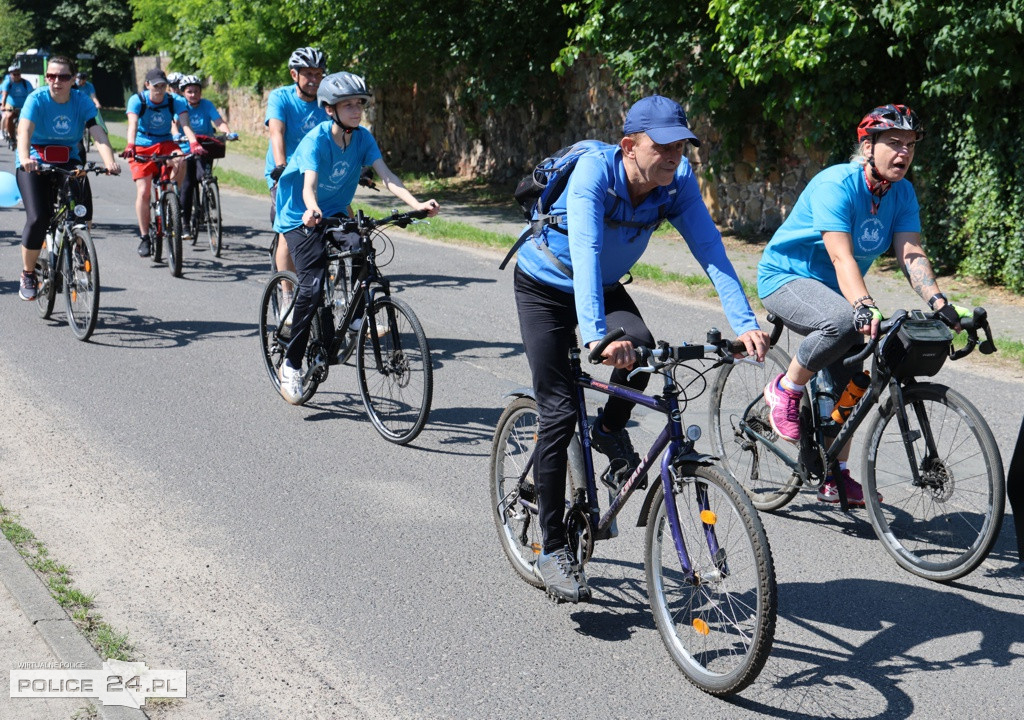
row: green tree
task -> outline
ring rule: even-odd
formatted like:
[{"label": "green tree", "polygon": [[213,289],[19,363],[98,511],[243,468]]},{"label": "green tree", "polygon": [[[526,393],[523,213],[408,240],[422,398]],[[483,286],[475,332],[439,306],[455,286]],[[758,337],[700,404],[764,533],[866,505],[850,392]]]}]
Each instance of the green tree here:
[{"label": "green tree", "polygon": [[17,9],[10,0],[0,0],[0,16],[4,19],[0,27],[0,62],[4,63],[3,70],[6,70],[7,63],[19,52],[30,47],[33,38],[34,22],[32,14],[24,10]]}]

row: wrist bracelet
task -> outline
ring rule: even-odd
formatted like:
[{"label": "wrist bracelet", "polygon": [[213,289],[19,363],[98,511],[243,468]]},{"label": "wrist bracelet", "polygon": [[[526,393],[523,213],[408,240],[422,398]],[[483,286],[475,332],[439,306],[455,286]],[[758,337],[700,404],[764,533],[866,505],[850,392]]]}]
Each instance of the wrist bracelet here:
[{"label": "wrist bracelet", "polygon": [[874,304],[873,298],[869,295],[865,295],[857,299],[852,303],[855,308],[861,306],[866,301],[870,300],[872,305]]},{"label": "wrist bracelet", "polygon": [[930,309],[934,311],[936,302],[941,299],[949,303],[948,298],[942,293],[935,293],[927,302]]}]

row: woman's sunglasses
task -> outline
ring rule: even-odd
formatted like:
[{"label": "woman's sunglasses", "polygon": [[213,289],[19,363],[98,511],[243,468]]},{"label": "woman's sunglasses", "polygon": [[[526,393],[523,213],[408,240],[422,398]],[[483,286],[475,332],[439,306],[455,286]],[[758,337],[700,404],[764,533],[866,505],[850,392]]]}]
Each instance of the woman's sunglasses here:
[{"label": "woman's sunglasses", "polygon": [[71,80],[72,76],[70,73],[46,73],[45,78],[50,81],[67,81]]}]

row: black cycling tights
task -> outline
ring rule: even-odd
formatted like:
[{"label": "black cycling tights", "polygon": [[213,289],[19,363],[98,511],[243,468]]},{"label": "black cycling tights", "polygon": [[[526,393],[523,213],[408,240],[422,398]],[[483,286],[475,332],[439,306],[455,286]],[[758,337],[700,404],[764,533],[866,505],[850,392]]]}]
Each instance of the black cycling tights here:
[{"label": "black cycling tights", "polygon": [[[26,172],[19,167],[16,172],[16,179],[26,212],[26,222],[23,228],[21,246],[31,250],[39,250],[42,246],[47,228],[52,217],[57,196],[57,188],[61,178],[55,175]],[[84,203],[87,209],[86,215],[79,222],[92,220],[91,188],[86,178],[71,181],[78,186],[73,190],[77,203]],[[69,164],[60,167],[71,169],[75,165]]]}]

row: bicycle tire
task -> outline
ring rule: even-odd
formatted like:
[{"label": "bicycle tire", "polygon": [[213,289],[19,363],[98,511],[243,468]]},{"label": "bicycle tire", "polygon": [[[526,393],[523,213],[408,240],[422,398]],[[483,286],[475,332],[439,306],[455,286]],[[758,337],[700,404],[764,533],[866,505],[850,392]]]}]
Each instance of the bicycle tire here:
[{"label": "bicycle tire", "polygon": [[[50,266],[50,249],[48,245],[44,245],[36,262],[35,269],[37,280],[37,293],[35,299],[39,316],[44,319],[49,319],[54,307],[59,283],[56,277],[56,269]],[[55,242],[51,237],[46,243]]]},{"label": "bicycle tire", "polygon": [[335,331],[336,338],[342,338],[338,344],[337,358],[336,363],[341,364],[346,364],[356,349],[357,334],[343,326],[347,310],[353,299],[354,292],[351,286],[352,268],[351,257],[332,260],[328,268],[329,280],[332,284],[333,299],[335,306],[334,314],[337,324]]},{"label": "bicycle tire", "polygon": [[98,317],[100,293],[100,279],[96,249],[88,229],[84,227],[74,227],[71,238],[66,241],[62,249],[62,262],[58,264],[62,269],[63,275],[62,282],[68,323],[75,336],[82,341],[88,340],[94,332]]},{"label": "bicycle tire", "polygon": [[764,437],[791,459],[797,459],[799,448],[779,437],[772,427],[769,418],[770,410],[762,397],[765,386],[788,367],[790,359],[779,347],[773,347],[769,351],[762,366],[742,362],[722,365],[715,377],[709,402],[709,424],[713,454],[717,456],[723,469],[746,491],[757,511],[771,512],[781,509],[798,494],[801,482],[792,469],[767,447],[741,431],[738,422],[749,404],[757,399],[745,418],[751,430]]},{"label": "bicycle tire", "polygon": [[[432,397],[432,364],[427,339],[419,320],[408,304],[397,298],[382,295],[374,299],[372,306],[367,307],[358,336],[356,362],[360,393],[368,416],[379,434],[390,442],[402,445],[407,444],[417,437],[424,427],[430,412]],[[370,328],[378,328],[378,338],[382,367],[378,370]]]},{"label": "bicycle tire", "polygon": [[189,231],[191,238],[191,243],[193,247],[197,245],[197,240],[201,227],[204,223],[203,211],[204,209],[204,194],[201,188],[201,182],[197,182],[191,191],[192,195],[192,213],[189,222]]},{"label": "bicycle tire", "polygon": [[[882,544],[899,565],[915,575],[938,582],[951,582],[973,571],[984,561],[1000,533],[1005,501],[1005,477],[997,444],[981,413],[961,394],[940,384],[922,383],[903,387],[902,394],[907,413],[913,454],[924,484],[916,488],[911,481],[908,453],[898,422],[896,405],[889,395],[869,426],[864,448],[864,496],[870,522]],[[939,458],[927,458],[925,450],[925,431],[931,431]]]},{"label": "bicycle tire", "polygon": [[182,277],[182,222],[178,197],[172,192],[166,192],[162,198],[164,223],[164,233],[167,243],[167,258],[168,268],[174,277]]},{"label": "bicycle tire", "polygon": [[[667,519],[663,484],[656,489],[648,517],[645,548],[645,562],[648,594],[655,622],[669,655],[691,683],[711,695],[719,696],[737,693],[756,679],[771,652],[777,618],[778,597],[771,551],[764,529],[747,493],[736,482],[715,468],[688,463],[674,466],[672,484],[683,543],[699,582],[694,584],[683,571]],[[714,555],[709,549],[706,532],[713,526],[719,549]],[[707,493],[706,505],[702,505],[701,493]]]},{"label": "bicycle tire", "polygon": [[222,219],[218,184],[214,178],[208,183],[204,197],[204,210],[209,243],[214,256],[220,258],[222,250]]},{"label": "bicycle tire", "polygon": [[[298,284],[297,275],[288,271],[279,271],[272,276],[265,286],[260,303],[259,326],[259,334],[263,363],[275,391],[280,394],[280,380],[278,376],[278,369],[283,360],[288,339],[280,337],[277,329],[283,312],[287,312],[290,308],[284,306],[284,290],[281,283],[291,283],[293,293]],[[320,380],[315,373],[309,372],[311,361],[311,354],[316,346],[314,340],[321,337],[319,319],[315,314],[311,324],[309,342],[303,369],[303,392],[297,404],[301,405],[308,401],[317,390]]]}]

